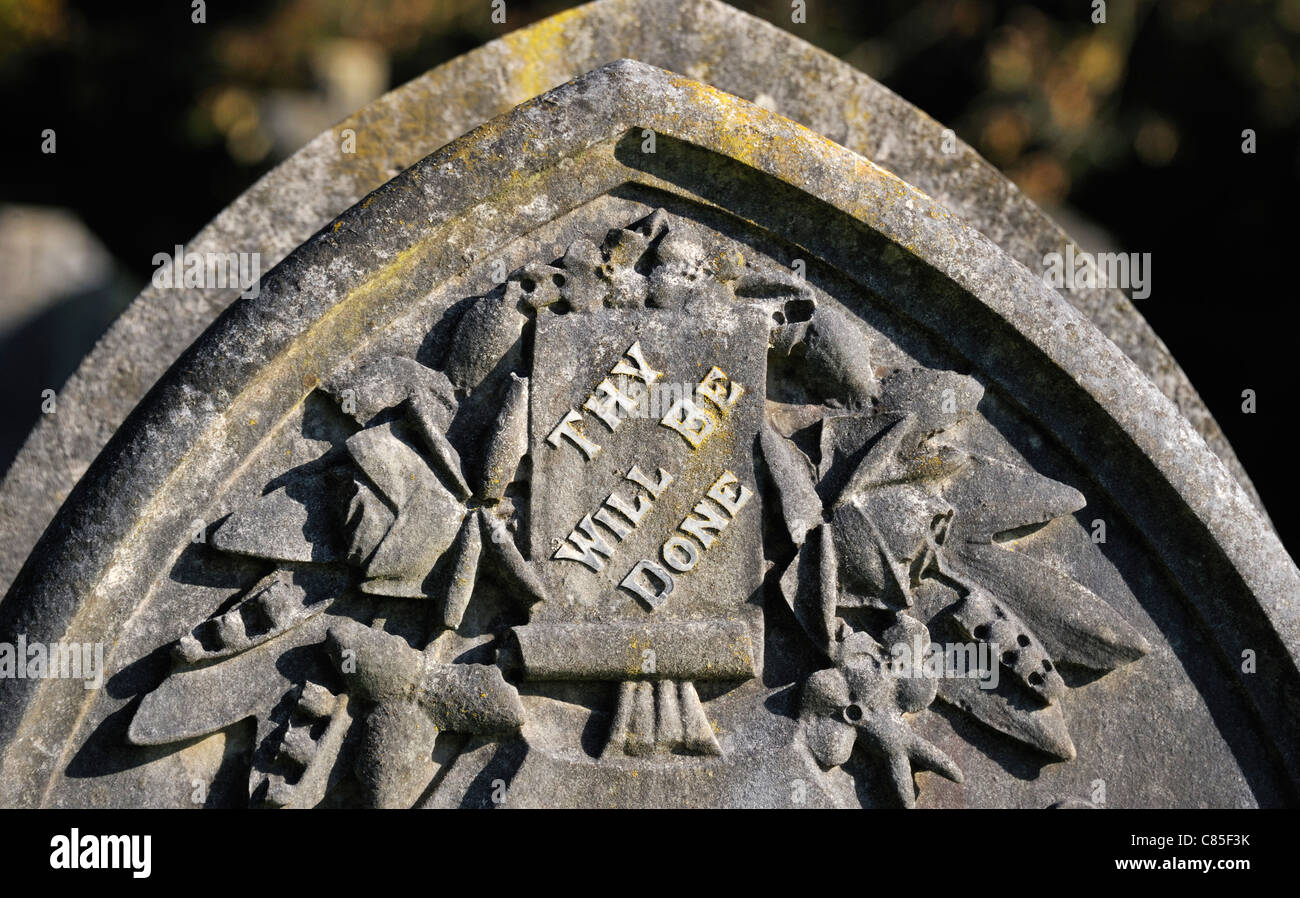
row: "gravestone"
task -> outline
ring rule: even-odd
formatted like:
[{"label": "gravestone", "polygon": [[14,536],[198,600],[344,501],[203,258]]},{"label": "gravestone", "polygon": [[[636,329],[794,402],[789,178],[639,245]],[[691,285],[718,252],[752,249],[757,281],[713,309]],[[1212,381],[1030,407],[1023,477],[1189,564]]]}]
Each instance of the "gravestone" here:
[{"label": "gravestone", "polygon": [[[27,647],[22,675],[0,680],[0,801],[8,805],[98,806],[439,807],[1258,805],[1296,800],[1299,574],[1244,488],[1165,394],[1085,316],[951,206],[937,200],[827,136],[685,74],[623,59],[597,67],[432,152],[304,241],[182,352],[82,476],[0,604],[0,640]],[[103,653],[103,688],[68,670]]]}]

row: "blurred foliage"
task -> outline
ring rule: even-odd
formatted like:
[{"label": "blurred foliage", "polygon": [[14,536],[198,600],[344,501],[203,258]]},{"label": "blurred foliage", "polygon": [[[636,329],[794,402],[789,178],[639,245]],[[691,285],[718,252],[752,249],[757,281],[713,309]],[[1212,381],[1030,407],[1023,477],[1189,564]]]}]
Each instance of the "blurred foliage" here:
[{"label": "blurred foliage", "polygon": [[[1215,81],[1200,100],[1224,97],[1208,124],[1231,114],[1263,133],[1294,129],[1300,107],[1300,0],[1177,0],[1107,3],[1105,24],[1093,24],[1091,2],[1027,4],[976,0],[809,1],[806,24],[793,24],[786,0],[739,1],[736,5],[786,28],[867,72],[949,125],[1038,201],[1050,207],[1071,201],[1094,172],[1134,166],[1154,168],[1170,165],[1186,150],[1188,133],[1204,129],[1206,108],[1197,106],[1196,82]],[[187,0],[145,4],[70,3],[65,0],[0,0],[0,88],[19,93],[39,82],[50,103],[83,121],[109,118],[130,129],[135,111],[174,132],[163,136],[169,152],[198,154],[223,189],[203,209],[212,215],[245,184],[317,132],[388,88],[502,33],[564,8],[568,3],[509,0],[507,24],[493,24],[489,0],[292,0],[208,3],[206,24],[193,25]]]},{"label": "blurred foliage", "polygon": [[[862,69],[949,125],[1038,201],[1050,207],[1070,202],[1092,173],[1130,166],[1158,168],[1175,162],[1208,110],[1196,107],[1195,84],[1213,79],[1217,86],[1201,99],[1226,98],[1209,120],[1234,115],[1263,133],[1294,129],[1300,107],[1300,0],[1176,0],[1108,3],[1105,24],[1093,24],[1091,2],[1010,3],[981,0],[809,1],[807,23],[793,25],[787,0],[740,1],[736,5],[780,25]],[[38,79],[50,101],[82,120],[112,116],[125,127],[123,101],[176,133],[164,136],[169,152],[198,153],[224,189],[203,210],[211,215],[254,177],[320,130],[380,93],[455,55],[570,4],[509,0],[507,24],[492,24],[489,0],[296,0],[208,3],[206,25],[192,25],[188,0],[143,4],[70,3],[65,0],[0,0],[0,89],[22,93]],[[141,101],[111,94],[113,88],[154,94]],[[48,77],[55,67],[67,77]]]},{"label": "blurred foliage", "polygon": [[[932,0],[839,5],[811,0],[807,38],[861,69],[950,126],[1041,203],[1052,206],[1072,200],[1091,173],[1125,167],[1157,168],[1174,162],[1188,133],[1216,131],[1215,140],[1230,140],[1237,149],[1243,127],[1279,136],[1295,129],[1300,112],[1300,0],[1173,0],[1107,3],[1105,24],[1093,24],[1091,2],[1007,3],[984,0]],[[786,17],[787,3],[769,0],[754,10],[775,23]],[[1300,156],[1289,159],[1300,170]]]},{"label": "blurred foliage", "polygon": [[9,54],[59,43],[66,35],[68,24],[62,0],[0,0],[0,53],[7,58]]}]

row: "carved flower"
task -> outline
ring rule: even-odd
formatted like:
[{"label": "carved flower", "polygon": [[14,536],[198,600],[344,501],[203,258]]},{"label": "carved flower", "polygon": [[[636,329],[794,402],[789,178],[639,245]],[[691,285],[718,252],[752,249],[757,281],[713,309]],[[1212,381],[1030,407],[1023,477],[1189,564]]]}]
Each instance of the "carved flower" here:
[{"label": "carved flower", "polygon": [[[934,698],[937,682],[928,676],[899,675],[890,668],[889,655],[866,633],[858,632],[846,639],[840,666],[815,672],[805,681],[801,706],[800,723],[806,745],[822,767],[836,767],[847,763],[855,747],[885,762],[897,799],[906,807],[914,807],[913,765],[934,771],[957,783],[963,781],[961,771],[942,751],[915,733],[902,715],[926,708]],[[897,642],[929,644],[929,633],[922,624],[904,615],[886,634],[891,648]]]}]

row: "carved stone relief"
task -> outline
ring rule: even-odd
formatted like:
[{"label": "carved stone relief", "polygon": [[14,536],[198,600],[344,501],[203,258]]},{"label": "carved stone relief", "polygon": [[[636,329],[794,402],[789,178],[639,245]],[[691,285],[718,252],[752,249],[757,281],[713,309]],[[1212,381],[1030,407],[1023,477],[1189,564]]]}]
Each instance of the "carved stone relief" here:
[{"label": "carved stone relief", "polygon": [[[1089,785],[1104,778],[1115,805],[1285,803],[1295,772],[1295,571],[1267,524],[1176,408],[1076,310],[944,206],[863,158],[769,111],[670,72],[623,60],[590,72],[433,153],[324,228],[266,275],[259,297],[231,305],[174,365],[85,475],[0,606],[0,635],[105,644],[104,690],[55,681],[0,681],[0,804],[186,805],[200,782],[208,804],[277,807],[673,806],[856,807],[1104,804]],[[1255,647],[1270,678],[1245,678],[1228,669],[1240,643]]]},{"label": "carved stone relief", "polygon": [[[1102,599],[1029,547],[1031,533],[1084,507],[1084,496],[1065,483],[970,448],[965,433],[984,392],[977,378],[952,371],[874,366],[856,321],[791,274],[755,269],[732,247],[690,222],[659,210],[622,228],[572,242],[560,257],[521,266],[498,288],[459,304],[448,351],[436,368],[405,357],[376,358],[330,384],[333,398],[356,431],[319,458],[283,471],[257,499],[222,520],[211,533],[211,549],[263,561],[269,569],[173,646],[173,671],[135,710],[127,736],[138,745],[174,743],[258,717],[249,791],[252,802],[275,806],[315,806],[335,791],[350,803],[410,807],[435,790],[441,766],[433,751],[442,732],[564,756],[548,742],[554,721],[532,723],[518,690],[541,684],[582,695],[605,730],[570,766],[606,765],[628,776],[640,768],[735,767],[744,749],[718,733],[710,708],[724,696],[762,679],[765,628],[785,628],[816,659],[785,691],[798,694],[784,722],[749,750],[806,754],[807,770],[833,770],[859,755],[888,786],[872,803],[913,805],[916,769],[962,782],[958,764],[911,728],[908,717],[940,701],[1048,757],[1068,761],[1076,753],[1059,708],[1070,696],[1057,664],[1104,673],[1143,657],[1147,643]],[[749,689],[747,717],[782,716],[764,707],[766,690]],[[298,671],[285,690],[283,667]]]}]

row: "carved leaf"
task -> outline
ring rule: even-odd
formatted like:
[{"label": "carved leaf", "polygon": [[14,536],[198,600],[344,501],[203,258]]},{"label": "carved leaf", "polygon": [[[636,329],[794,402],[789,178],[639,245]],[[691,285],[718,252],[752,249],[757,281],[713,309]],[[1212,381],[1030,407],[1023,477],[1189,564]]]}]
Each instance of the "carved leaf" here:
[{"label": "carved leaf", "polygon": [[501,412],[494,424],[481,465],[478,496],[499,501],[505,494],[506,489],[514,479],[521,460],[528,451],[528,379],[511,375]]},{"label": "carved leaf", "polygon": [[808,532],[822,523],[822,503],[816,491],[814,470],[811,463],[800,449],[769,425],[762,428],[760,442],[763,458],[777,493],[784,522],[795,546],[802,545]]},{"label": "carved leaf", "polygon": [[949,532],[952,539],[988,542],[1001,533],[1042,524],[1085,507],[1087,501],[1078,490],[1027,468],[980,455],[973,455],[966,466],[943,486],[943,495],[956,511]]},{"label": "carved leaf", "polygon": [[882,381],[878,412],[904,412],[916,416],[918,433],[924,435],[945,429],[973,414],[984,393],[982,385],[972,377],[955,372],[920,368],[898,369]]},{"label": "carved leaf", "polygon": [[472,516],[465,519],[452,551],[454,555],[449,575],[449,581],[441,614],[441,620],[444,627],[452,629],[459,627],[474,591],[482,549],[481,529],[478,522]]},{"label": "carved leaf", "polygon": [[519,308],[520,292],[517,282],[510,282],[471,302],[458,324],[451,351],[444,368],[453,383],[462,389],[471,392],[479,386],[504,357],[522,358],[522,339],[527,317]]},{"label": "carved leaf", "polygon": [[[347,450],[378,493],[395,512],[395,520],[366,563],[366,578],[361,587],[363,591],[374,594],[412,598],[429,597],[424,581],[458,533],[465,513],[463,505],[446,489],[422,456],[398,435],[395,425],[386,424],[360,431],[346,441]],[[357,488],[368,488],[363,481]]]},{"label": "carved leaf", "polygon": [[330,493],[328,476],[313,475],[294,478],[292,482],[258,498],[250,505],[232,514],[212,533],[211,544],[222,551],[276,561],[329,563],[342,560],[344,549],[340,539],[337,515]]},{"label": "carved leaf", "polygon": [[512,587],[510,594],[523,608],[547,599],[546,590],[529,564],[523,557],[505,525],[492,517],[483,508],[476,512],[482,535],[483,557],[492,563],[492,571]]},{"label": "carved leaf", "polygon": [[781,577],[780,584],[783,597],[814,644],[829,656],[833,656],[833,646],[835,642],[835,612],[838,593],[833,538],[830,526],[824,525],[813,532],[813,537],[804,543]]},{"label": "carved leaf", "polygon": [[961,562],[995,593],[1005,599],[1037,632],[1050,656],[1056,660],[1100,671],[1109,671],[1138,659],[1151,650],[1147,641],[1106,602],[1086,587],[1046,563],[996,545],[964,544],[955,547]]},{"label": "carved leaf", "polygon": [[1061,760],[1073,760],[1076,752],[1059,707],[1055,705],[1036,707],[1027,701],[1009,698],[1005,688],[994,690],[980,688],[978,679],[962,678],[945,678],[939,682],[938,697],[966,712],[994,729]]},{"label": "carved leaf", "polygon": [[382,411],[409,401],[432,431],[445,432],[454,413],[455,403],[453,388],[446,375],[408,358],[390,356],[377,359],[367,363],[349,377],[331,385],[332,392],[351,401],[351,415],[359,425],[365,426]]}]

